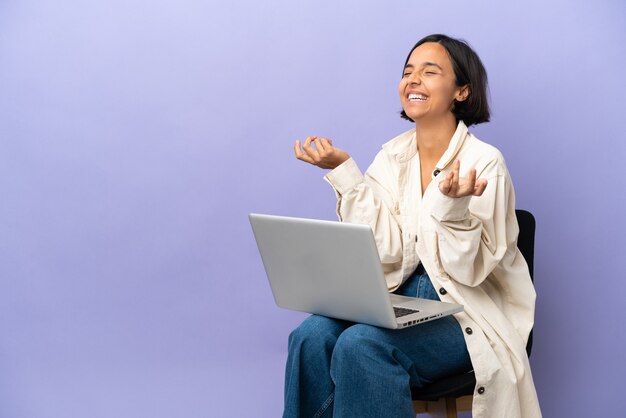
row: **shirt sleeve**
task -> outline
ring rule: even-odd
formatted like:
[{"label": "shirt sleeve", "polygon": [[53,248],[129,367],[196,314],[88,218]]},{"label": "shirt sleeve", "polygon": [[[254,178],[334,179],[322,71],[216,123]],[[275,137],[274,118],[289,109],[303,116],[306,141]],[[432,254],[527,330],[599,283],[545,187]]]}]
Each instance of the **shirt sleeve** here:
[{"label": "shirt sleeve", "polygon": [[431,215],[434,220],[437,234],[438,256],[443,270],[454,280],[468,286],[479,286],[501,262],[510,246],[516,244],[516,225],[510,225],[509,211],[515,208],[513,188],[504,163],[501,159],[485,170],[488,174],[479,177],[487,178],[488,184],[483,194],[478,197],[451,198],[439,192],[435,194]]},{"label": "shirt sleeve", "polygon": [[[388,169],[381,151],[366,173],[362,174],[355,161],[351,158],[327,174],[325,178],[333,188],[337,197],[337,214],[340,221],[344,222],[370,225],[373,231],[384,272],[401,271],[403,250],[401,227],[393,211],[394,206],[393,185],[389,182],[390,176],[377,176],[376,172],[383,172]],[[390,289],[398,286],[403,278],[397,278],[397,274],[391,275],[386,275]]]}]

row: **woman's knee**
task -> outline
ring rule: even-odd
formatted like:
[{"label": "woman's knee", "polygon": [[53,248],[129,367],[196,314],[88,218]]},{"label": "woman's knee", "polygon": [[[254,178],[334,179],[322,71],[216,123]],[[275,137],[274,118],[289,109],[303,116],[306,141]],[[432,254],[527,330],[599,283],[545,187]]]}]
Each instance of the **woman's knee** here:
[{"label": "woman's knee", "polygon": [[358,358],[366,352],[379,351],[385,343],[382,337],[383,330],[374,326],[363,324],[357,324],[344,331],[339,337],[335,346],[333,353],[333,357],[339,359],[347,359]]},{"label": "woman's knee", "polygon": [[289,336],[289,349],[291,350],[297,347],[306,346],[315,349],[331,346],[334,346],[339,336],[347,326],[340,321],[322,316],[314,315],[306,319],[300,326],[293,330]]},{"label": "woman's knee", "polygon": [[376,381],[380,375],[394,374],[397,367],[405,369],[409,366],[408,361],[403,361],[398,355],[396,348],[388,342],[385,334],[386,330],[368,325],[360,324],[347,329],[339,338],[332,353],[330,368],[332,380],[336,383],[349,381],[356,375],[360,381]]}]

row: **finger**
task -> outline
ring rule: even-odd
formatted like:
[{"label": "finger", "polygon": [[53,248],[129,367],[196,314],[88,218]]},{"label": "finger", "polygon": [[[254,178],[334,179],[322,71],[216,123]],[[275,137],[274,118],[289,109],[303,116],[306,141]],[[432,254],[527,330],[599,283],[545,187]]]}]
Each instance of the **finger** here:
[{"label": "finger", "polygon": [[294,150],[296,157],[299,157],[300,153],[301,153],[300,140],[296,140],[294,146]]},{"label": "finger", "polygon": [[331,151],[333,147],[331,139],[324,138],[320,138],[320,142],[325,151]]},{"label": "finger", "polygon": [[302,154],[298,159],[305,162],[316,166],[318,165],[315,160],[314,160],[309,156],[306,154]]},{"label": "finger", "polygon": [[463,191],[464,194],[471,194],[475,191],[476,179],[476,170],[472,168],[469,171],[466,184]]},{"label": "finger", "polygon": [[476,170],[473,168],[469,170],[468,177],[468,182],[472,184],[472,188],[476,182]]},{"label": "finger", "polygon": [[454,162],[453,173],[453,181],[457,184],[459,183],[460,175],[460,160],[458,159]]},{"label": "finger", "polygon": [[303,150],[306,147],[310,147],[311,142],[317,137],[314,136],[310,136],[306,138],[303,145]]},{"label": "finger", "polygon": [[314,143],[316,148],[319,153],[324,153],[325,149],[322,139],[324,138],[317,138],[313,141]]},{"label": "finger", "polygon": [[439,183],[439,187],[441,192],[446,195],[450,192],[452,184],[453,174],[453,172],[449,172],[444,179]]},{"label": "finger", "polygon": [[301,141],[300,140],[296,140],[294,146],[294,150],[296,157],[298,157],[303,154]]},{"label": "finger", "polygon": [[476,182],[476,185],[473,194],[475,196],[481,196],[485,190],[487,186],[488,182],[486,179],[481,179]]},{"label": "finger", "polygon": [[452,171],[445,177],[449,180],[449,188],[448,195],[454,195],[458,194],[459,184],[460,161],[461,160],[454,160]]},{"label": "finger", "polygon": [[456,160],[453,165],[452,170],[446,174],[445,179],[445,187],[444,194],[451,196],[455,196],[458,192],[458,172],[456,171],[457,165]]},{"label": "finger", "polygon": [[295,144],[294,149],[296,156],[296,158],[302,161],[312,164],[314,164],[314,161],[307,155],[302,151],[300,140],[297,140]]},{"label": "finger", "polygon": [[312,141],[318,137],[313,136],[309,136],[305,141],[303,147],[302,147],[305,154],[309,157],[313,164],[317,164],[318,161],[319,163],[319,155],[316,149],[311,146]]},{"label": "finger", "polygon": [[297,148],[298,158],[309,163],[314,164],[315,162],[307,152],[307,149],[311,150],[314,152],[316,151],[310,146],[311,142],[315,137],[314,136],[310,136],[305,139],[304,144],[301,144],[299,140],[297,142]]}]

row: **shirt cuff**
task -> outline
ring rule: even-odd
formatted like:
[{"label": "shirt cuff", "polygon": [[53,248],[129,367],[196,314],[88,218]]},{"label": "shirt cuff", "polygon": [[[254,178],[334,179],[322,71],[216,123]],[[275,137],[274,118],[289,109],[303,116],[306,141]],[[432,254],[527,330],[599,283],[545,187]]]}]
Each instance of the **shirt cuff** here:
[{"label": "shirt cuff", "polygon": [[434,204],[432,210],[432,215],[438,222],[447,221],[461,221],[469,218],[469,204],[472,196],[467,196],[460,198],[455,198],[447,196],[438,190],[435,192],[439,195]]},{"label": "shirt cuff", "polygon": [[341,164],[324,176],[324,179],[336,190],[339,195],[343,195],[353,189],[359,184],[364,181],[364,177],[353,158],[350,158]]}]

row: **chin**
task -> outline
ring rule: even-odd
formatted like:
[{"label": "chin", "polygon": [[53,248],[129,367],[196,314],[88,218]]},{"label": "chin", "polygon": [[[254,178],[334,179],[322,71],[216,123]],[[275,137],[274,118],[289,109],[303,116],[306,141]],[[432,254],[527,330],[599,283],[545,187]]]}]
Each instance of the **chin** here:
[{"label": "chin", "polygon": [[424,117],[424,114],[420,113],[418,114],[410,114],[405,111],[405,112],[409,118],[416,122]]}]

